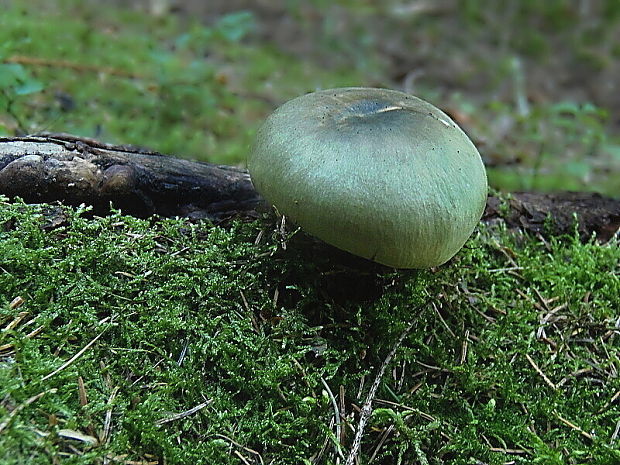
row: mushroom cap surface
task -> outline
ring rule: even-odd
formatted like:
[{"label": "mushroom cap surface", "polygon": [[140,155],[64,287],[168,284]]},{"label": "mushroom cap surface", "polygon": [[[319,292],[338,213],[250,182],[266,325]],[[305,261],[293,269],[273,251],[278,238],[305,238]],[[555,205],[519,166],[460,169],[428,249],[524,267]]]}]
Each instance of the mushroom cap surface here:
[{"label": "mushroom cap surface", "polygon": [[287,102],[273,112],[259,130],[248,159],[248,168],[255,188],[270,203],[309,233],[336,247],[385,265],[400,268],[425,268],[443,264],[459,251],[473,231],[484,211],[488,189],[485,169],[477,149],[464,132],[444,113],[432,105],[414,96],[393,90],[369,88],[340,88],[309,93]]}]

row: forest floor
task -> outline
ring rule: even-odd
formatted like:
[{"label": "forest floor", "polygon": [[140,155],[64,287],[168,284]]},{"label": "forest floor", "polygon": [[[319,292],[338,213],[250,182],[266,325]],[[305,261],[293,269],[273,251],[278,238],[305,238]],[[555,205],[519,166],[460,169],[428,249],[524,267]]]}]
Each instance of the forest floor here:
[{"label": "forest floor", "polygon": [[[377,380],[373,414],[362,431],[359,464],[620,464],[620,250],[617,237],[605,244],[574,235],[522,234],[498,222],[482,224],[455,259],[433,270],[399,271],[359,260],[309,239],[300,231],[282,231],[272,219],[221,226],[181,219],[139,219],[117,212],[97,218],[88,209],[38,205],[0,198],[0,464],[343,464],[353,448],[361,410]],[[102,2],[0,0],[0,136],[45,131],[67,132],[115,143],[131,143],[187,158],[242,165],[253,134],[265,116],[288,98],[319,88],[359,85],[385,86],[413,92],[449,112],[476,142],[486,163],[492,187],[508,191],[569,189],[619,193],[620,143],[617,82],[620,6],[614,1],[538,2],[255,1],[195,2]],[[402,337],[392,359],[388,355]]]}]

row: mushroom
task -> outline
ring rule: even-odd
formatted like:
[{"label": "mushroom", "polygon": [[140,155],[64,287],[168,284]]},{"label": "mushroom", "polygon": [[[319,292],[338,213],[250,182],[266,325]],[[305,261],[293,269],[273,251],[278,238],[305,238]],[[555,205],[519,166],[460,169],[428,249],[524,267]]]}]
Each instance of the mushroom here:
[{"label": "mushroom", "polygon": [[319,91],[298,97],[282,105],[269,116],[258,132],[248,160],[248,166],[253,184],[259,193],[279,211],[312,235],[340,249],[394,268],[427,268],[445,263],[459,251],[473,231],[484,211],[487,194],[487,182],[485,169],[477,149],[464,132],[444,113],[432,105],[414,96],[393,90],[369,88],[342,88]]}]

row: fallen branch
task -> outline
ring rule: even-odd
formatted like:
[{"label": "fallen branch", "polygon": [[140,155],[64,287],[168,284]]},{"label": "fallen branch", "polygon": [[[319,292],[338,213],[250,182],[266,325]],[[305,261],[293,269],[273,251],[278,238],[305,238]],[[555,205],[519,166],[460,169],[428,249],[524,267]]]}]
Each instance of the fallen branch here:
[{"label": "fallen branch", "polygon": [[217,221],[232,215],[255,215],[262,201],[252,185],[247,171],[234,167],[188,161],[133,147],[108,145],[93,140],[64,135],[49,135],[13,138],[0,138],[0,193],[12,197],[20,197],[30,203],[61,201],[71,205],[93,205],[96,214],[108,212],[111,204],[125,213],[140,217],[153,216],[205,218]]}]

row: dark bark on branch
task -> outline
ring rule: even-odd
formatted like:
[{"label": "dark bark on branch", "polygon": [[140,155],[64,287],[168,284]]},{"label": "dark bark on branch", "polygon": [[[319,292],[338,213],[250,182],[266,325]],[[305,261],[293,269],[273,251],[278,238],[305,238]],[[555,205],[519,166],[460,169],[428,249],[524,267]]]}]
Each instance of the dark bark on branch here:
[{"label": "dark bark on branch", "polygon": [[[74,205],[85,204],[93,206],[96,213],[102,214],[109,210],[110,204],[126,213],[141,217],[153,215],[205,218],[218,222],[233,217],[255,218],[266,208],[263,200],[253,188],[248,172],[240,168],[183,160],[133,147],[107,145],[94,140],[59,134],[0,139],[0,193],[11,197],[18,196],[31,203],[59,201]],[[554,194],[514,193],[506,202],[495,196],[489,197],[483,221],[491,221],[501,217],[512,227],[544,235],[550,233],[559,234],[572,233],[577,218],[581,236],[588,239],[594,231],[600,240],[606,241],[619,231],[620,225],[620,201],[591,193],[565,193]]]},{"label": "dark bark on branch", "polygon": [[491,221],[500,217],[507,223],[510,228],[518,229],[545,236],[551,235],[573,234],[576,226],[582,239],[589,240],[594,232],[599,242],[606,242],[619,232],[620,226],[620,200],[606,197],[596,193],[582,192],[536,193],[522,192],[511,194],[504,205],[499,197],[490,196],[487,200],[487,207],[482,221]]},{"label": "dark bark on branch", "polygon": [[153,215],[204,218],[216,221],[235,215],[254,215],[262,200],[252,186],[248,172],[236,167],[194,162],[175,158],[133,147],[108,145],[92,140],[66,135],[53,135],[12,138],[0,138],[0,194],[22,197],[26,202],[49,202],[58,200],[71,205],[87,204],[93,206],[97,214],[109,210],[110,204],[126,213],[141,217]]}]

